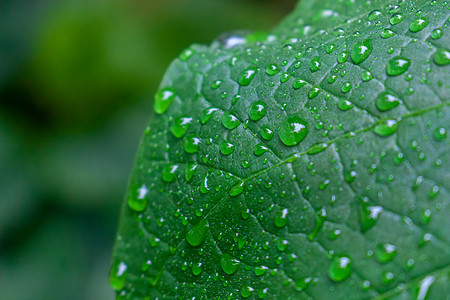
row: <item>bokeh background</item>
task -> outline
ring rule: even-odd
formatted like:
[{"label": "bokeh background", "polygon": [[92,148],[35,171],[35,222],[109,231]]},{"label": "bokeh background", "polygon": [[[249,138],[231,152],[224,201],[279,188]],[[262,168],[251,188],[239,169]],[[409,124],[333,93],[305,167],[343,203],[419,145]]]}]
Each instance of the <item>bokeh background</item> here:
[{"label": "bokeh background", "polygon": [[295,0],[0,0],[0,299],[8,300],[23,299],[41,300],[64,299],[114,299],[113,292],[108,283],[108,274],[120,208],[140,136],[148,120],[152,107],[153,95],[165,70],[172,59],[192,43],[209,43],[222,33],[239,29],[268,30],[295,6]]}]

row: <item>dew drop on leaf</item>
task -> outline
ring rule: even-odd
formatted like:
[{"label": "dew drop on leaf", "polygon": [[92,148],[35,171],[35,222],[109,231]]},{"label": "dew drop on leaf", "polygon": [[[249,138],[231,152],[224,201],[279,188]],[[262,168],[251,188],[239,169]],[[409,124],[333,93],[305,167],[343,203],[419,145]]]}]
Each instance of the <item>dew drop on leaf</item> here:
[{"label": "dew drop on leaf", "polygon": [[403,102],[398,98],[391,94],[387,92],[383,92],[377,96],[376,103],[376,107],[381,111],[387,111],[394,108]]},{"label": "dew drop on leaf", "polygon": [[263,101],[259,100],[252,103],[249,110],[249,116],[253,121],[257,121],[264,117],[265,116],[267,112],[266,105]]},{"label": "dew drop on leaf", "polygon": [[398,56],[396,57],[395,57],[389,61],[386,67],[386,71],[388,75],[395,76],[402,74],[407,71],[410,65],[410,60],[404,57]]},{"label": "dew drop on leaf", "polygon": [[397,252],[396,246],[392,244],[387,243],[385,244],[378,244],[375,252],[375,256],[379,262],[384,263],[386,263],[392,260],[395,256]]},{"label": "dew drop on leaf", "polygon": [[260,129],[260,133],[263,138],[264,139],[269,141],[270,140],[273,138],[274,134],[273,130],[267,125],[263,125]]},{"label": "dew drop on leaf", "polygon": [[390,29],[383,29],[380,34],[382,38],[386,39],[389,38],[393,37],[395,34],[395,32]]},{"label": "dew drop on leaf", "polygon": [[282,123],[279,131],[279,135],[280,139],[284,144],[288,146],[292,146],[296,145],[302,141],[306,137],[308,133],[308,123],[300,117],[296,116],[290,116]]},{"label": "dew drop on leaf", "polygon": [[147,206],[147,199],[146,195],[148,194],[149,190],[146,186],[147,185],[142,185],[139,189],[128,198],[128,205],[131,209],[135,211],[140,212],[145,210]]},{"label": "dew drop on leaf", "polygon": [[434,29],[431,33],[431,38],[435,40],[436,40],[442,37],[444,32],[443,31],[441,28],[438,28]]},{"label": "dew drop on leaf", "polygon": [[254,290],[252,287],[248,286],[243,286],[241,290],[241,296],[244,298],[248,298],[253,294]]},{"label": "dew drop on leaf", "polygon": [[269,149],[265,146],[262,144],[261,143],[257,144],[254,148],[254,154],[257,156],[259,156],[269,151]]},{"label": "dew drop on leaf", "polygon": [[111,268],[109,277],[109,281],[112,288],[116,290],[120,290],[124,288],[126,282],[127,266],[124,262],[116,262],[118,261],[114,262]]},{"label": "dew drop on leaf", "polygon": [[161,89],[156,93],[154,101],[154,109],[157,114],[161,114],[165,112],[167,110],[174,99],[176,95],[175,91],[171,88],[167,87],[162,89]]},{"label": "dew drop on leaf", "polygon": [[175,164],[170,164],[166,166],[165,167],[162,172],[162,180],[168,183],[175,182],[176,180],[176,173],[179,168],[179,165]]},{"label": "dew drop on leaf", "polygon": [[315,72],[321,70],[322,66],[321,58],[319,56],[315,56],[310,62],[310,68],[311,72]]},{"label": "dew drop on leaf", "polygon": [[418,32],[425,28],[428,24],[428,20],[422,17],[419,18],[411,22],[409,28],[411,32]]},{"label": "dew drop on leaf", "polygon": [[274,225],[279,228],[281,228],[287,225],[288,209],[286,208],[279,211],[275,214],[274,221]]},{"label": "dew drop on leaf", "polygon": [[404,15],[400,13],[395,13],[397,14],[392,15],[389,21],[391,25],[395,25],[398,24],[403,21],[405,17],[404,16]]},{"label": "dew drop on leaf", "polygon": [[398,127],[398,121],[394,120],[386,120],[381,123],[377,125],[374,129],[374,131],[377,135],[382,136],[387,136],[391,135],[397,131]]},{"label": "dew drop on leaf", "polygon": [[448,65],[450,62],[450,51],[442,49],[441,49],[437,51],[436,51],[433,57],[434,61],[437,65]]},{"label": "dew drop on leaf", "polygon": [[293,87],[295,90],[299,89],[307,84],[307,82],[299,78],[296,78],[293,83]]},{"label": "dew drop on leaf", "polygon": [[240,121],[239,120],[236,116],[229,112],[225,112],[222,117],[222,123],[224,127],[231,130],[239,126],[240,125]]},{"label": "dew drop on leaf", "polygon": [[235,145],[227,141],[223,141],[220,146],[220,149],[221,153],[225,155],[229,155],[233,153],[235,149]]},{"label": "dew drop on leaf", "polygon": [[191,125],[193,121],[193,118],[188,116],[183,116],[176,119],[175,119],[174,123],[170,128],[170,130],[175,137],[179,138],[183,137],[186,132]]},{"label": "dew drop on leaf", "polygon": [[372,52],[373,48],[371,39],[367,39],[357,43],[352,49],[351,53],[351,57],[353,61],[355,64],[359,64],[366,60],[370,55]]},{"label": "dew drop on leaf", "polygon": [[270,64],[266,69],[266,73],[270,76],[272,76],[278,74],[280,71],[279,67],[275,64]]},{"label": "dew drop on leaf", "polygon": [[336,282],[340,282],[344,280],[350,276],[352,271],[352,262],[350,258],[348,257],[343,256],[341,257],[335,257],[332,261],[330,265],[328,270],[328,274],[330,279]]},{"label": "dew drop on leaf", "polygon": [[223,253],[221,256],[220,260],[221,266],[223,270],[226,274],[231,275],[237,271],[240,265],[240,261],[233,257],[228,253]]},{"label": "dew drop on leaf", "polygon": [[209,226],[207,220],[204,220],[194,226],[186,235],[186,239],[191,246],[195,247],[200,245],[205,241]]},{"label": "dew drop on leaf", "polygon": [[247,86],[250,85],[250,84],[256,75],[256,74],[258,70],[256,67],[251,67],[246,69],[240,73],[238,79],[238,83],[243,86]]},{"label": "dew drop on leaf", "polygon": [[200,140],[198,137],[192,136],[188,136],[190,137],[186,137],[184,141],[184,148],[187,153],[193,154],[198,152],[199,150],[200,144]]}]

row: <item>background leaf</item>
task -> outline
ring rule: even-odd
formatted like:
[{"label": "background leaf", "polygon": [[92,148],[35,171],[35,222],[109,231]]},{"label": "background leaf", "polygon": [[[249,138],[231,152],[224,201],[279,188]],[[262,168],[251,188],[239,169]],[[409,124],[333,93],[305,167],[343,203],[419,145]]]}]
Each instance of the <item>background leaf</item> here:
[{"label": "background leaf", "polygon": [[170,298],[364,299],[375,298],[437,298],[448,294],[450,250],[449,243],[449,141],[447,134],[449,107],[449,65],[448,3],[443,1],[301,1],[295,12],[269,34],[230,35],[207,46],[195,45],[183,52],[167,71],[154,101],[159,115],[152,119],[142,139],[122,214],[110,279],[119,299]]}]

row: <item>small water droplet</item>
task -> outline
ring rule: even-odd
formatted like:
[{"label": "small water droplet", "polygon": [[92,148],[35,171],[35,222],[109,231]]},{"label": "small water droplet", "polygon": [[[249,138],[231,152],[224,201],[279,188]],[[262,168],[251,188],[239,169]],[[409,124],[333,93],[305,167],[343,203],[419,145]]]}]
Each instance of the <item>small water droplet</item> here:
[{"label": "small water droplet", "polygon": [[124,262],[117,262],[117,261],[113,263],[113,264],[110,271],[109,280],[110,284],[115,291],[120,290],[124,288],[126,282],[127,266]]},{"label": "small water droplet", "polygon": [[276,227],[281,228],[287,225],[288,208],[287,210],[287,208],[284,209],[279,211],[275,214],[274,223]]},{"label": "small water droplet", "polygon": [[223,270],[226,274],[231,275],[235,273],[238,269],[240,265],[240,261],[233,257],[229,254],[227,253],[223,253],[220,258],[221,266]]},{"label": "small water droplet", "polygon": [[254,154],[257,156],[259,156],[269,151],[269,149],[265,146],[262,144],[261,143],[257,144],[254,148]]},{"label": "small water droplet", "polygon": [[372,80],[373,78],[373,76],[371,72],[369,71],[363,71],[361,75],[362,80],[366,82]]},{"label": "small water droplet", "polygon": [[275,64],[270,64],[266,69],[266,73],[270,76],[272,76],[278,74],[280,71],[279,67]]},{"label": "small water droplet", "polygon": [[321,58],[319,56],[315,56],[310,62],[310,68],[311,72],[315,72],[320,70],[322,69],[322,65]]},{"label": "small water droplet", "polygon": [[224,112],[223,116],[222,117],[222,123],[224,127],[231,130],[239,126],[240,124],[240,122],[238,118],[233,114],[229,112]]},{"label": "small water droplet", "polygon": [[193,136],[188,136],[190,137],[186,137],[184,141],[184,148],[187,153],[194,154],[198,152],[199,150],[201,140],[197,137]]},{"label": "small water droplet", "polygon": [[380,263],[386,263],[390,261],[394,258],[397,253],[396,246],[392,244],[387,243],[385,244],[379,244],[376,249],[375,254],[375,255],[377,259]]},{"label": "small water droplet", "polygon": [[395,32],[390,29],[383,29],[381,32],[381,37],[385,39],[393,37],[395,34]]},{"label": "small water droplet", "polygon": [[241,290],[241,294],[243,298],[248,298],[253,294],[254,290],[255,289],[249,286],[243,286]]},{"label": "small water droplet", "polygon": [[392,15],[390,19],[390,21],[389,19],[391,25],[395,25],[398,24],[403,21],[405,17],[404,16],[404,15],[400,13],[395,13],[397,14]]},{"label": "small water droplet", "polygon": [[337,58],[338,63],[342,63],[341,64],[346,62],[347,61],[349,56],[349,52],[345,51],[343,52],[341,52],[337,57]]},{"label": "small water droplet", "polygon": [[309,92],[308,97],[309,99],[313,99],[318,96],[321,92],[322,91],[318,85],[314,85]]},{"label": "small water droplet", "polygon": [[361,230],[363,233],[365,232],[374,226],[377,222],[380,215],[383,210],[384,209],[380,206],[370,206],[368,202],[363,200],[362,202],[361,209],[360,219],[361,221]]},{"label": "small water droplet", "polygon": [[266,266],[256,266],[254,270],[255,275],[260,276],[267,272],[268,269],[270,269]]},{"label": "small water droplet", "polygon": [[163,169],[162,174],[162,180],[168,183],[175,182],[176,180],[176,173],[179,168],[179,165],[173,164],[169,164]]},{"label": "small water droplet", "polygon": [[398,122],[395,120],[385,120],[385,121],[377,125],[374,129],[374,131],[377,135],[382,136],[387,136],[391,135],[397,131],[398,127]]},{"label": "small water droplet", "polygon": [[170,130],[175,137],[179,138],[183,137],[186,132],[191,125],[193,121],[193,118],[188,116],[183,116],[176,119],[175,120],[173,124],[170,128]]},{"label": "small water droplet", "polygon": [[435,40],[440,38],[442,37],[444,33],[442,29],[441,28],[438,28],[434,29],[431,33],[431,38]]},{"label": "small water droplet", "polygon": [[230,196],[234,197],[239,195],[243,192],[245,183],[243,180],[242,182],[231,189],[229,193],[230,195]]},{"label": "small water droplet", "polygon": [[211,119],[215,112],[219,110],[218,108],[208,108],[203,111],[203,112],[200,120],[203,125],[205,124]]},{"label": "small water droplet", "polygon": [[368,20],[370,21],[374,21],[378,19],[382,16],[382,12],[378,10],[375,10],[371,12],[370,13],[368,16]]},{"label": "small water droplet", "polygon": [[223,141],[220,146],[220,151],[225,155],[229,155],[233,153],[235,149],[235,145],[227,141]]},{"label": "small water droplet", "polygon": [[293,83],[293,87],[295,90],[299,89],[307,84],[307,82],[299,78],[296,78]]},{"label": "small water droplet", "polygon": [[192,180],[195,173],[198,167],[198,165],[194,163],[188,163],[185,173],[185,177],[186,181],[190,182]]},{"label": "small water droplet", "polygon": [[437,65],[448,65],[450,62],[450,53],[448,50],[440,49],[437,51],[436,51],[433,57],[434,61]]}]

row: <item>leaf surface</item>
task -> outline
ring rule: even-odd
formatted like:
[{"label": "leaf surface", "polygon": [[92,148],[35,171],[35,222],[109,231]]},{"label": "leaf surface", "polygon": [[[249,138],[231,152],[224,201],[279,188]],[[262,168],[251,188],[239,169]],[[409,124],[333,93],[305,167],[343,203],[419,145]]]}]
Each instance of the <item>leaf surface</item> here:
[{"label": "leaf surface", "polygon": [[450,142],[447,136],[450,110],[449,103],[449,5],[443,1],[301,1],[296,10],[269,34],[231,35],[208,46],[195,45],[185,51],[172,63],[155,98],[155,111],[140,145],[121,218],[110,279],[119,299],[207,299],[410,299],[437,299],[449,294],[450,232],[450,171]]}]

